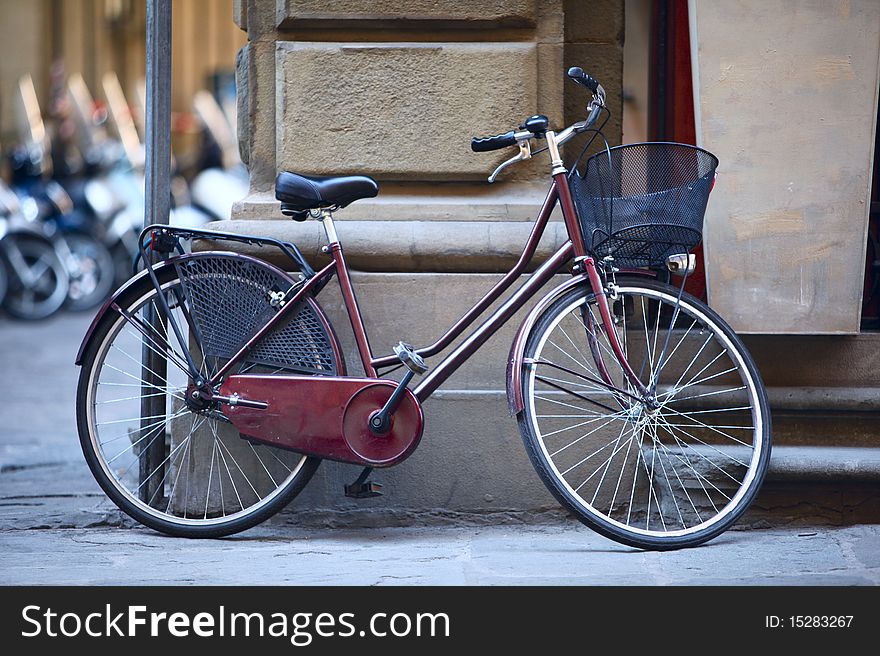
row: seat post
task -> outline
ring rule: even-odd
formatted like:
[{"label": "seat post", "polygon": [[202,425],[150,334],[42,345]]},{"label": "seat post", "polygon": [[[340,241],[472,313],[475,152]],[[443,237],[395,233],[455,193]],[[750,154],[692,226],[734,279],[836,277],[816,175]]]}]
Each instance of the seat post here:
[{"label": "seat post", "polygon": [[323,208],[321,211],[321,219],[327,238],[329,244],[338,243],[338,238],[333,221],[331,209]]}]

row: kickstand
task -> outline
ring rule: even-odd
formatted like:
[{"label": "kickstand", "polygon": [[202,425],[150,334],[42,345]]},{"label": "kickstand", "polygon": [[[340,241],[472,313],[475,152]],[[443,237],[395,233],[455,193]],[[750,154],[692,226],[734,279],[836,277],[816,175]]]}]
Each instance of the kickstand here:
[{"label": "kickstand", "polygon": [[368,466],[364,468],[358,478],[351,484],[344,486],[344,492],[346,497],[361,499],[374,497],[382,495],[381,488],[381,484],[367,480],[373,468]]}]

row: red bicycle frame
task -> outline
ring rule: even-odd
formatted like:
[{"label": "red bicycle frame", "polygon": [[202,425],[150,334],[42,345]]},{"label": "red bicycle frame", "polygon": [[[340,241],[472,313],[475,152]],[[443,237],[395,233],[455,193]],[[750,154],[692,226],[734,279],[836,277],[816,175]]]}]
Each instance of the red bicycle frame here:
[{"label": "red bicycle frame", "polygon": [[[601,276],[594,260],[587,254],[565,171],[553,175],[553,181],[523,250],[515,265],[462,317],[431,345],[416,350],[423,357],[431,357],[446,348],[471,325],[494,302],[502,295],[525,270],[535,253],[555,205],[559,201],[569,238],[513,294],[418,384],[413,391],[418,401],[423,402],[479,348],[574,257],[575,263],[572,273],[586,272],[590,285],[598,300],[598,308],[604,327],[614,325]],[[336,273],[361,361],[367,377],[378,378],[378,369],[399,365],[400,361],[393,354],[374,358],[350,277],[342,246],[331,226],[328,230],[329,248],[333,260],[304,283],[284,305],[209,381],[212,386],[217,385],[257,342],[271,331],[308,294]],[[605,332],[615,356],[633,386],[644,395],[647,389],[629,365],[615,330],[606,328]],[[614,387],[601,362],[597,362],[607,385]],[[323,220],[333,222],[328,212]]]}]

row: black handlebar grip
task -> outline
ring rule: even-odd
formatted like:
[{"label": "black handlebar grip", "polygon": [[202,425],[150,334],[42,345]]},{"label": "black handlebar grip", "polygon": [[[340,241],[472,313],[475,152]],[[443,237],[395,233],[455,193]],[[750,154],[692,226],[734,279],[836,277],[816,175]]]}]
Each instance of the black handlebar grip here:
[{"label": "black handlebar grip", "polygon": [[579,67],[570,67],[567,72],[568,77],[574,81],[588,88],[591,92],[595,94],[599,86],[598,81],[585,72]]},{"label": "black handlebar grip", "polygon": [[474,152],[487,152],[511,146],[516,144],[515,132],[512,130],[503,134],[482,138],[472,138],[471,147]]}]

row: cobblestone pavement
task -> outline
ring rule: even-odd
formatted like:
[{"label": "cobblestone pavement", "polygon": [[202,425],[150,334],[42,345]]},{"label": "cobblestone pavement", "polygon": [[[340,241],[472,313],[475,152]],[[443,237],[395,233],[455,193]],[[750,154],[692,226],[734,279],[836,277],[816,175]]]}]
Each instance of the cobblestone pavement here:
[{"label": "cobblestone pavement", "polygon": [[395,528],[329,528],[313,521],[306,528],[295,523],[296,515],[286,515],[232,538],[211,541],[172,539],[127,522],[105,498],[89,474],[76,439],[73,408],[77,370],[73,363],[75,351],[91,317],[67,314],[38,324],[13,323],[0,318],[0,358],[5,382],[0,414],[0,584],[376,584],[681,585],[880,585],[880,524],[843,527],[794,525],[782,527],[730,531],[700,548],[668,553],[645,553],[615,544],[573,521],[559,520],[538,524],[420,526]]}]

